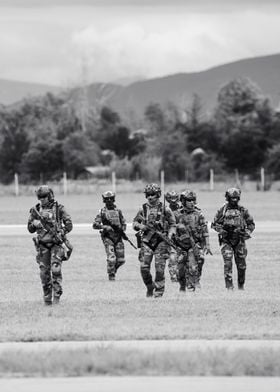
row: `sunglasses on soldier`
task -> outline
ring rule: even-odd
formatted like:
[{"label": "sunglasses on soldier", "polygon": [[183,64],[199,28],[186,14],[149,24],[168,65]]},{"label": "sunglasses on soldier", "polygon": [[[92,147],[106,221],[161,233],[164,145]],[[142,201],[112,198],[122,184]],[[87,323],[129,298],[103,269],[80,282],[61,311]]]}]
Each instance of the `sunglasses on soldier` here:
[{"label": "sunglasses on soldier", "polygon": [[108,201],[114,201],[114,197],[107,197],[103,200]]},{"label": "sunglasses on soldier", "polygon": [[158,195],[154,192],[147,192],[145,195],[145,197],[154,196]]}]

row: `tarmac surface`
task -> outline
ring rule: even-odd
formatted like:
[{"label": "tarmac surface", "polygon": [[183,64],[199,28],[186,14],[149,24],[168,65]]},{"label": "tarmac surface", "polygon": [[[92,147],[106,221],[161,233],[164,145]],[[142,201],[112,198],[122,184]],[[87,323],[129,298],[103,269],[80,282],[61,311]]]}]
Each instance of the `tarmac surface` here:
[{"label": "tarmac surface", "polygon": [[4,342],[0,343],[0,353],[16,351],[33,352],[46,352],[56,350],[67,350],[101,348],[108,349],[129,350],[133,349],[150,352],[167,351],[186,351],[196,349],[201,351],[211,349],[226,349],[232,351],[240,349],[256,350],[259,349],[280,349],[280,340],[208,340],[200,339],[198,340],[119,340],[97,341],[58,341],[22,342]]},{"label": "tarmac surface", "polygon": [[[0,236],[12,236],[17,235],[21,236],[25,235],[27,236],[31,236],[27,229],[27,225],[18,225],[13,224],[9,225],[0,225]],[[83,223],[79,224],[74,224],[73,229],[70,235],[99,235],[99,230],[92,230],[92,223]],[[256,223],[256,232],[280,232],[280,221],[260,221]],[[127,234],[134,232],[132,229],[132,224],[128,222],[127,229]]]},{"label": "tarmac surface", "polygon": [[0,379],[0,388],[1,392],[57,392],[55,391],[64,392],[142,392],[172,392],[170,391],[206,392],[280,392],[280,378],[264,377],[114,377],[99,377],[63,378],[38,378]]}]

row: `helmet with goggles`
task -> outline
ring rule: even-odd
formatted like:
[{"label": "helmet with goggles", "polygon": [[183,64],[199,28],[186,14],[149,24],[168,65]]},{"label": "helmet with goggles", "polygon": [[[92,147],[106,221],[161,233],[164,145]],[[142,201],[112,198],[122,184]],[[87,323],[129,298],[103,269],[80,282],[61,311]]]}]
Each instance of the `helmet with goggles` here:
[{"label": "helmet with goggles", "polygon": [[144,194],[145,192],[146,197],[149,196],[156,195],[154,196],[160,197],[161,195],[161,190],[159,185],[154,183],[150,183],[152,184],[147,184],[144,189]]},{"label": "helmet with goggles", "polygon": [[112,191],[107,191],[103,193],[102,196],[103,202],[110,201],[114,202],[115,200],[115,193]]}]

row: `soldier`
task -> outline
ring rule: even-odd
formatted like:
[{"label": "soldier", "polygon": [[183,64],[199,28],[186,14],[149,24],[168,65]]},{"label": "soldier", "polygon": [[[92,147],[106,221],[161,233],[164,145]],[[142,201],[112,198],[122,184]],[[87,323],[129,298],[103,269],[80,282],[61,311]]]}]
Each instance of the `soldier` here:
[{"label": "soldier", "polygon": [[[169,251],[168,268],[169,270],[170,278],[172,282],[177,282],[178,280],[178,255],[176,249],[170,246]],[[179,211],[180,208],[179,195],[175,190],[173,190],[166,193],[165,196],[166,201],[169,203],[169,207],[173,213],[175,217],[176,222],[177,222],[177,218]]]},{"label": "soldier", "polygon": [[70,257],[73,248],[65,235],[72,230],[72,221],[70,216],[66,211],[63,205],[54,200],[54,194],[51,188],[46,185],[41,185],[36,192],[37,197],[40,202],[35,207],[31,209],[28,221],[28,231],[32,233],[36,232],[38,236],[33,238],[37,252],[36,260],[39,265],[40,271],[40,276],[43,290],[44,302],[47,305],[58,304],[63,291],[62,288],[62,262]]},{"label": "soldier", "polygon": [[[200,243],[200,249],[198,261],[198,272],[197,276],[196,289],[201,289],[201,283],[200,283],[202,272],[203,266],[205,262],[205,256],[206,248],[205,237],[202,236],[199,241]],[[189,191],[191,192],[190,194],[193,199],[195,208],[197,211],[201,211],[197,204],[197,196],[195,192],[193,191]],[[212,255],[212,252],[207,252]]]},{"label": "soldier", "polygon": [[255,224],[253,219],[246,208],[238,204],[241,196],[241,190],[237,188],[230,188],[225,192],[226,203],[217,212],[211,227],[219,233],[219,241],[224,262],[224,271],[225,285],[227,289],[232,290],[234,287],[232,277],[232,261],[234,257],[237,268],[238,280],[238,290],[244,290],[245,279],[246,263],[247,250],[245,241],[251,237],[251,233],[255,230]]},{"label": "soldier", "polygon": [[122,238],[122,234],[126,229],[126,223],[122,211],[115,206],[115,193],[111,191],[107,191],[102,194],[102,198],[105,205],[99,212],[95,218],[93,224],[93,229],[100,230],[101,236],[107,257],[107,270],[109,281],[115,281],[116,272],[125,262],[125,255],[124,244]]},{"label": "soldier", "polygon": [[[170,240],[170,238],[175,232],[175,218],[172,212],[168,207],[164,209],[164,205],[160,202],[161,190],[159,185],[153,183],[146,185],[144,192],[147,202],[142,205],[133,221],[133,227],[137,232],[137,239],[141,238],[139,246],[140,247],[139,256],[141,274],[143,281],[147,288],[146,297],[160,297],[163,295],[165,287],[165,271],[166,261],[168,258],[168,249],[169,245],[164,240],[166,234]],[[150,270],[153,257],[155,261],[155,277],[154,282]]]},{"label": "soldier", "polygon": [[206,254],[212,254],[209,242],[209,236],[207,223],[201,211],[195,206],[196,196],[194,192],[189,190],[187,190],[181,193],[180,199],[182,206],[177,220],[176,235],[173,239],[180,249],[179,251],[178,264],[178,278],[180,286],[180,291],[186,291],[186,285],[189,292],[190,291],[195,291],[199,280],[198,275],[198,265],[201,257],[201,253],[205,250]]}]

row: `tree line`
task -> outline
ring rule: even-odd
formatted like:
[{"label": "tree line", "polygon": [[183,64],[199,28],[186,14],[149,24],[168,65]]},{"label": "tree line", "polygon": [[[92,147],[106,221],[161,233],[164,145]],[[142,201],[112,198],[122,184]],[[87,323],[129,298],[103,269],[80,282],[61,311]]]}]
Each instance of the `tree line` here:
[{"label": "tree line", "polygon": [[194,95],[191,103],[185,108],[179,107],[172,103],[162,106],[157,103],[151,103],[146,106],[142,118],[123,118],[109,106],[94,104],[85,112],[82,107],[76,104],[65,94],[55,95],[49,93],[41,97],[25,99],[15,105],[1,106],[0,111],[0,182],[6,184],[13,181],[14,173],[18,173],[22,183],[37,182],[43,177],[44,181],[60,179],[64,171],[72,179],[82,178],[85,174],[85,167],[108,165],[120,177],[132,180],[139,178],[153,181],[158,179],[159,170],[164,170],[167,181],[185,180],[187,175],[189,181],[208,179],[210,169],[214,169],[215,173],[222,176],[237,170],[240,174],[249,176],[255,180],[260,167],[265,167],[275,180],[280,178],[280,115],[261,91],[251,80],[242,78],[233,80],[221,87],[218,93],[215,109],[211,114],[206,114],[200,96]]}]

